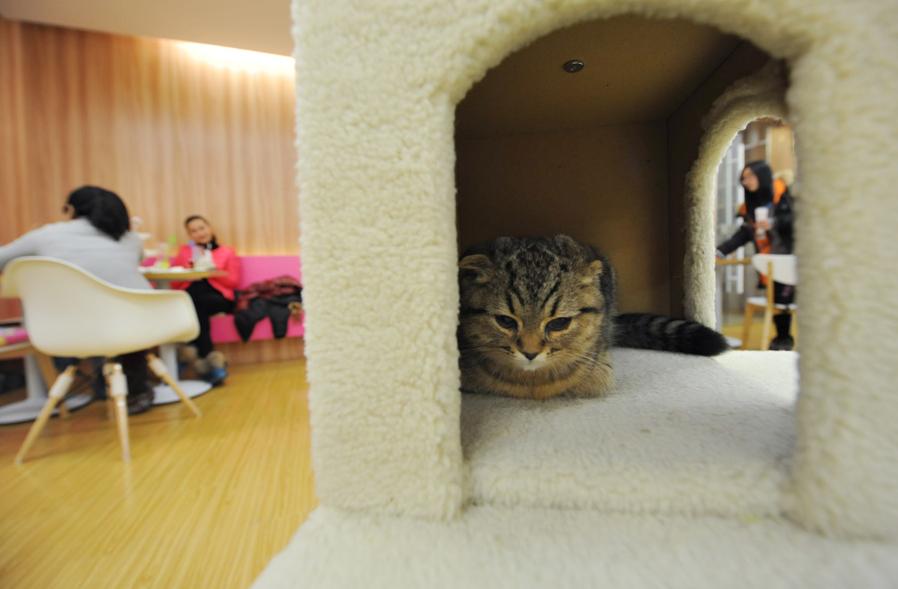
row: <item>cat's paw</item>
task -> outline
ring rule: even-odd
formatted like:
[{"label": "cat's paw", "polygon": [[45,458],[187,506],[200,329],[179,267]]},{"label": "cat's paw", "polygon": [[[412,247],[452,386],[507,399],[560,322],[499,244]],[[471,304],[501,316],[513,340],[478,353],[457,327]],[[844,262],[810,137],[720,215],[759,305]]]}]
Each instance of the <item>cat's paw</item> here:
[{"label": "cat's paw", "polygon": [[571,397],[580,398],[593,398],[602,397],[608,395],[614,386],[614,377],[613,370],[608,366],[594,372],[591,379],[586,379],[577,386],[567,391],[566,395]]}]

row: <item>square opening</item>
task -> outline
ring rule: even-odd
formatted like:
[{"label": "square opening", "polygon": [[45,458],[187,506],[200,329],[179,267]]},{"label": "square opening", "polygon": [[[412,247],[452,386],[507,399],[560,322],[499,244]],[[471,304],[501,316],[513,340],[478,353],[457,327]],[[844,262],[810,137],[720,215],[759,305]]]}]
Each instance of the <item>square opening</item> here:
[{"label": "square opening", "polygon": [[[565,233],[606,253],[617,271],[618,312],[647,312],[682,317],[688,306],[684,268],[688,245],[687,180],[706,138],[703,122],[717,99],[735,82],[758,73],[772,58],[745,40],[684,20],[658,20],[627,16],[583,23],[549,34],[507,58],[469,91],[456,110],[456,178],[459,251],[500,236],[543,236]],[[619,348],[612,353],[617,382],[612,394],[602,398],[531,401],[479,395],[462,396],[462,444],[466,463],[469,499],[476,503],[516,504],[630,511],[768,515],[781,511],[780,496],[795,438],[793,407],[798,385],[795,355],[738,354],[712,359]],[[571,59],[583,64],[577,73],[569,73]]]}]

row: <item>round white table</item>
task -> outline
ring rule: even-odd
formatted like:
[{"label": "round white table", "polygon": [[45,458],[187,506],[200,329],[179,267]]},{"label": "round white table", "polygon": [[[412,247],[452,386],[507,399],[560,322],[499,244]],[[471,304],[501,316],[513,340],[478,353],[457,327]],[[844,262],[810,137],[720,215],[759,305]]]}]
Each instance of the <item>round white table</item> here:
[{"label": "round white table", "polygon": [[[207,270],[197,270],[185,268],[171,268],[145,267],[140,269],[144,277],[156,283],[157,288],[164,289],[170,288],[171,282],[184,281],[191,282],[211,278],[226,276],[226,272],[217,269]],[[175,378],[187,396],[192,398],[202,395],[211,389],[212,385],[204,381],[196,380],[182,380],[178,379],[177,342],[160,345],[160,358],[173,378]],[[176,393],[168,385],[160,384],[155,387],[155,405],[174,403],[180,400]]]}]

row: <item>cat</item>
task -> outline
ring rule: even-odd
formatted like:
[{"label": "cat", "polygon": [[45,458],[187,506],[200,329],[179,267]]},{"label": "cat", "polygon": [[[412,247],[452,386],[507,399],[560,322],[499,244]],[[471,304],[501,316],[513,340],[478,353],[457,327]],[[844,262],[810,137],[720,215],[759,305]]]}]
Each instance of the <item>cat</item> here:
[{"label": "cat", "polygon": [[532,399],[547,399],[561,395],[593,397],[607,393],[614,383],[609,350],[613,345],[708,356],[719,354],[728,348],[725,338],[717,332],[693,321],[648,314],[615,314],[615,273],[607,258],[598,251],[563,234],[549,238],[520,238],[504,237],[470,250],[459,261],[460,302],[458,340],[463,391]]}]

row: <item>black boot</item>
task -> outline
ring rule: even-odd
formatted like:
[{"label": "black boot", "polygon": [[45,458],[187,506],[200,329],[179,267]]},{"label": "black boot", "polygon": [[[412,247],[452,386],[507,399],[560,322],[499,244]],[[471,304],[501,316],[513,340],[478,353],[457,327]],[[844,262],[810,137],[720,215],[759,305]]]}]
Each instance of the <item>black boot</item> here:
[{"label": "black boot", "polygon": [[794,341],[790,334],[791,320],[791,313],[783,313],[773,317],[777,333],[776,337],[770,342],[769,350],[787,351],[794,349]]}]

